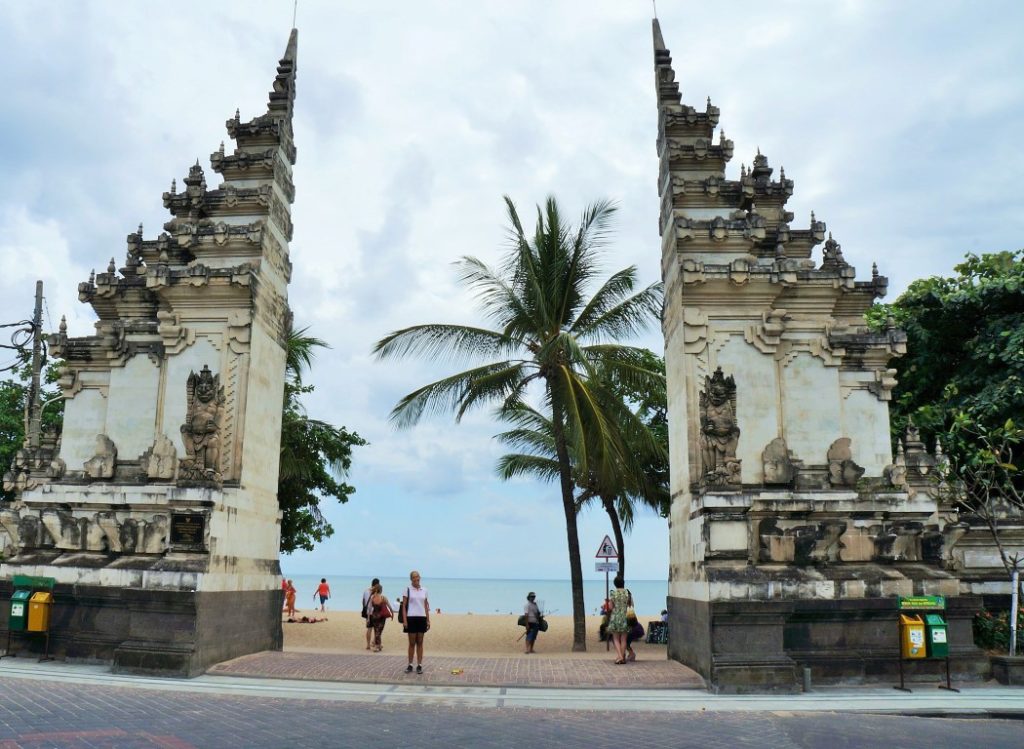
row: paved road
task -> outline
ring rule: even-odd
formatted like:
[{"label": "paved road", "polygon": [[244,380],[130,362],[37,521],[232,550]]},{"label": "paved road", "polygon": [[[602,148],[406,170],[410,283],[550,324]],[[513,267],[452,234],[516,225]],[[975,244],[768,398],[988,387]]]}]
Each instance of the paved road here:
[{"label": "paved road", "polygon": [[289,749],[336,747],[404,747],[410,749],[430,747],[539,748],[558,745],[559,749],[698,747],[709,749],[755,746],[759,749],[833,749],[871,747],[911,749],[983,745],[985,749],[1020,748],[1024,742],[1024,721],[985,719],[970,720],[824,712],[806,713],[772,712],[712,713],[618,712],[527,709],[487,709],[426,703],[409,705],[225,695],[7,677],[0,681],[0,749],[175,749],[239,747]]}]

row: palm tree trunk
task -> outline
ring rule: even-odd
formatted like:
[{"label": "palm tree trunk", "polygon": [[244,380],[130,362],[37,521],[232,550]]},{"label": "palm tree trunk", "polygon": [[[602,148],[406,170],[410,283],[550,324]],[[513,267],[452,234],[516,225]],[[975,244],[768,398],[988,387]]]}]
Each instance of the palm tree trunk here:
[{"label": "palm tree trunk", "polygon": [[559,466],[560,482],[566,525],[569,555],[573,613],[573,651],[586,651],[586,630],[582,572],[577,522],[577,512],[574,495],[571,465],[565,440],[564,427],[560,399],[552,391],[552,429]]},{"label": "palm tree trunk", "polygon": [[619,569],[618,575],[625,579],[625,564],[624,541],[620,519],[611,498],[602,496],[602,503],[609,517],[611,523],[617,546],[618,563]]}]

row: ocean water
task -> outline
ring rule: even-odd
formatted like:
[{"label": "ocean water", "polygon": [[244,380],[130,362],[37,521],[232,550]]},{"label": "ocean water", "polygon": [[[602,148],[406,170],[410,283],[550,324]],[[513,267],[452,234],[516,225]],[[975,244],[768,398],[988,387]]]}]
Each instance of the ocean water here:
[{"label": "ocean water", "polygon": [[[529,591],[536,592],[538,604],[547,615],[572,615],[571,585],[569,580],[423,578],[421,585],[427,589],[431,608],[451,613],[500,614],[521,614]],[[356,611],[360,610],[362,593],[369,586],[370,578],[347,576],[325,575],[333,593],[327,605],[328,610]],[[635,580],[627,584],[633,595],[638,615],[655,618],[665,607],[668,586],[667,581]],[[297,590],[296,602],[297,608],[307,610],[312,607],[316,590],[321,576],[303,575],[288,575],[286,570],[285,576],[292,580]],[[605,581],[601,580],[584,580],[585,609],[588,614],[596,614],[605,596]],[[396,602],[409,584],[407,577],[385,577],[380,579],[385,595]]]}]

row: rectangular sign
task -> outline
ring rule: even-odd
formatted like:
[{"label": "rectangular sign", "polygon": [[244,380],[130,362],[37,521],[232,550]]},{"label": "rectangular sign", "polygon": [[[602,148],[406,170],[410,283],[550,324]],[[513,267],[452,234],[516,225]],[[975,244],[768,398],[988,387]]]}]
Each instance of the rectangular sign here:
[{"label": "rectangular sign", "polygon": [[939,609],[945,609],[945,597],[941,595],[928,595],[924,596],[899,596],[899,610]]},{"label": "rectangular sign", "polygon": [[205,538],[205,516],[197,513],[186,513],[172,512],[170,526],[170,543],[175,546],[189,547],[199,550],[204,548]]},{"label": "rectangular sign", "polygon": [[617,560],[612,562],[599,562],[595,563],[595,570],[598,572],[618,572],[618,564]]}]

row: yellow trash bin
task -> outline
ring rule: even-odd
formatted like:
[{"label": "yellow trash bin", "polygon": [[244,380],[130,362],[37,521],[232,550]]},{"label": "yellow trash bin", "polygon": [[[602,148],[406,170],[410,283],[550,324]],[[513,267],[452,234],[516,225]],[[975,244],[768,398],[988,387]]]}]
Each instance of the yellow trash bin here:
[{"label": "yellow trash bin", "polygon": [[901,642],[901,657],[906,659],[926,658],[925,624],[919,615],[900,614]]},{"label": "yellow trash bin", "polygon": [[51,593],[47,591],[40,591],[33,594],[30,599],[27,626],[27,631],[38,632],[44,632],[48,630],[50,618],[50,611],[53,601],[53,597]]}]

